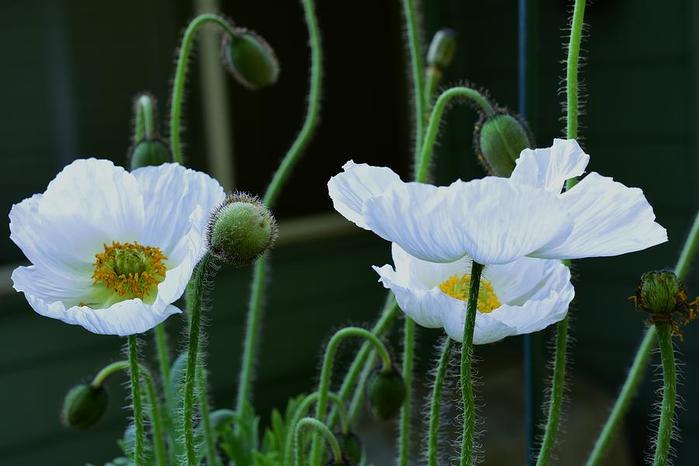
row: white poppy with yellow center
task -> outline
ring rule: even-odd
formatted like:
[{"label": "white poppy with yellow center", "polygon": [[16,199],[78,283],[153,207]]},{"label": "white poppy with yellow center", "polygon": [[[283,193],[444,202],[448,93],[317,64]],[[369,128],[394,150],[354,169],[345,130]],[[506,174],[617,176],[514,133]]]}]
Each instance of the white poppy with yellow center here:
[{"label": "white poppy with yellow center", "polygon": [[[569,269],[558,261],[523,258],[507,264],[486,266],[481,277],[474,334],[474,344],[485,344],[500,340],[508,336],[537,332],[563,319],[574,296]],[[412,257],[394,243],[392,249],[394,266],[375,267],[384,286],[393,292],[401,309],[419,325],[429,328],[443,328],[453,340],[462,341],[469,293],[471,261],[466,257],[451,263],[432,263]]]},{"label": "white poppy with yellow center", "polygon": [[180,310],[172,304],[182,296],[196,264],[205,252],[204,231],[211,211],[224,200],[224,191],[217,181],[205,174],[174,164],[140,168],[130,173],[107,160],[88,159],[75,161],[63,169],[49,185],[43,194],[37,194],[13,206],[10,213],[10,236],[33,265],[16,268],[11,276],[16,290],[24,293],[31,307],[39,314],[81,326],[92,332],[101,334],[128,335],[145,332]]}]

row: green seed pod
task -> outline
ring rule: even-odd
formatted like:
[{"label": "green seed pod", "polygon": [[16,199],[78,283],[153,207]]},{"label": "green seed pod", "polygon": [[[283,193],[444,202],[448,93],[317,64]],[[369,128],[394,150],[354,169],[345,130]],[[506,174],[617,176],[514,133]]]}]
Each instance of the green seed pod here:
[{"label": "green seed pod", "polygon": [[222,58],[224,65],[237,81],[249,89],[256,90],[272,85],[277,81],[280,70],[279,62],[274,51],[262,37],[253,31],[239,28],[235,29],[236,35],[224,34],[221,47]]},{"label": "green seed pod", "polygon": [[357,436],[351,432],[343,433],[335,433],[335,436],[338,441],[343,457],[353,464],[360,464],[363,454],[361,442]]},{"label": "green seed pod", "polygon": [[132,146],[129,151],[129,161],[131,170],[147,166],[157,166],[172,161],[172,155],[168,146],[162,141],[158,139],[145,140],[145,139]]},{"label": "green seed pod", "polygon": [[501,177],[509,177],[514,169],[516,161],[523,150],[534,146],[533,138],[526,122],[504,111],[502,111],[494,115],[489,116],[483,115],[476,126],[474,134],[474,150],[490,174]]},{"label": "green seed pod", "polygon": [[396,416],[399,412],[405,397],[406,388],[402,376],[396,369],[393,368],[387,371],[383,370],[378,370],[373,373],[367,383],[367,394],[374,416],[380,420],[388,420]]},{"label": "green seed pod", "polygon": [[64,401],[61,418],[65,426],[82,430],[90,427],[96,424],[103,416],[108,406],[108,396],[106,390],[101,386],[97,387],[87,384],[81,384],[72,388],[67,394]]},{"label": "green seed pod", "polygon": [[451,29],[445,28],[438,31],[434,36],[430,44],[427,55],[427,62],[428,66],[437,68],[441,70],[445,69],[451,64],[456,48],[456,32]]},{"label": "green seed pod", "polygon": [[276,239],[277,233],[277,228],[275,220],[270,211],[255,197],[242,193],[235,193],[227,198],[213,213],[210,220],[208,230],[208,242],[210,251],[215,257],[224,262],[235,265],[249,264],[271,247]]}]

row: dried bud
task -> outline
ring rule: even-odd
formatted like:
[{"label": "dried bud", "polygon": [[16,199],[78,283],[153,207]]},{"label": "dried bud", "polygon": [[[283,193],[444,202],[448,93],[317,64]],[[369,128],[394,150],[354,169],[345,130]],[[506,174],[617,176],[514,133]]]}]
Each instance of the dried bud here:
[{"label": "dried bud", "polygon": [[699,305],[699,300],[689,301],[682,281],[672,271],[651,271],[643,274],[637,289],[636,295],[632,297],[638,310],[649,312],[651,321],[655,323],[668,323],[672,326],[674,334],[680,336],[680,325],[686,325],[697,317]]},{"label": "dried bud", "polygon": [[438,31],[434,36],[429,47],[427,57],[427,62],[428,66],[437,68],[440,70],[444,70],[451,64],[456,48],[456,34],[454,30],[447,28],[445,28]]},{"label": "dried bud", "polygon": [[482,115],[480,120],[476,126],[474,134],[474,150],[490,174],[502,177],[509,177],[514,169],[516,161],[523,149],[534,147],[533,138],[525,121],[503,110],[491,116]]},{"label": "dried bud", "polygon": [[396,416],[399,412],[405,397],[406,388],[401,375],[394,367],[389,370],[378,370],[373,373],[367,384],[367,393],[373,415],[380,420],[388,420]]},{"label": "dried bud", "polygon": [[277,233],[277,228],[275,220],[270,211],[255,197],[242,193],[235,193],[227,198],[213,213],[210,220],[208,230],[208,242],[211,253],[217,258],[226,263],[237,265],[249,264],[271,247],[276,239]]},{"label": "dried bud", "polygon": [[67,394],[64,400],[61,417],[64,425],[78,429],[86,429],[96,424],[102,417],[107,409],[108,401],[108,396],[106,390],[101,386],[96,387],[89,384],[81,384],[72,388]]},{"label": "dried bud", "polygon": [[172,155],[169,148],[164,142],[159,139],[144,139],[132,146],[128,155],[131,170],[147,166],[157,166],[172,161]]},{"label": "dried bud", "polygon": [[360,464],[363,454],[362,446],[358,437],[353,432],[341,433],[342,432],[334,434],[338,441],[343,457],[352,464]]},{"label": "dried bud", "polygon": [[235,29],[236,35],[224,34],[221,48],[222,58],[225,66],[238,82],[249,89],[256,90],[272,85],[277,81],[280,70],[279,63],[274,51],[262,37],[253,31],[239,28]]}]

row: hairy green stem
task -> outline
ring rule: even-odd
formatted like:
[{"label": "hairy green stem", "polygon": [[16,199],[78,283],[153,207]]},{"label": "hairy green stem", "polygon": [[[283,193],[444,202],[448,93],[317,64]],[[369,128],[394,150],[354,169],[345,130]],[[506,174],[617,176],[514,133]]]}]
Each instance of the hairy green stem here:
[{"label": "hairy green stem", "polygon": [[187,67],[194,39],[199,28],[206,23],[216,24],[225,30],[228,34],[235,35],[231,25],[223,18],[217,15],[211,14],[201,14],[192,20],[185,31],[182,40],[179,51],[173,83],[171,100],[170,115],[170,145],[172,152],[174,161],[181,164],[183,161],[180,138],[181,128],[181,115],[186,81]]},{"label": "hairy green stem", "polygon": [[415,179],[419,182],[424,182],[427,177],[434,147],[438,133],[443,114],[447,106],[453,99],[458,98],[467,99],[475,104],[487,115],[491,115],[496,111],[485,97],[476,90],[466,87],[453,87],[443,92],[437,99],[431,113],[420,155],[419,161],[416,165]]},{"label": "hairy green stem", "polygon": [[191,314],[189,318],[189,336],[187,360],[187,364],[184,382],[183,413],[184,437],[187,465],[196,466],[197,462],[196,448],[194,434],[194,392],[198,364],[200,359],[199,352],[199,344],[201,336],[201,317],[205,282],[209,277],[210,267],[213,259],[208,251],[197,265],[191,280],[192,287],[188,302],[188,307]]},{"label": "hairy green stem", "polygon": [[330,429],[322,422],[314,418],[307,417],[300,420],[296,425],[294,433],[296,457],[295,466],[307,466],[308,463],[303,462],[303,456],[302,434],[304,430],[313,430],[324,438],[330,447],[335,464],[342,464],[342,453],[338,441]]},{"label": "hairy green stem", "polygon": [[408,41],[407,41],[410,57],[410,65],[413,90],[413,95],[415,135],[415,162],[417,162],[419,153],[422,146],[422,139],[424,131],[425,106],[424,83],[423,73],[424,69],[420,34],[418,22],[418,17],[415,0],[402,0],[402,7]]},{"label": "hairy green stem", "polygon": [[566,107],[567,111],[566,128],[566,136],[570,139],[575,139],[578,135],[579,95],[578,73],[579,67],[580,49],[582,38],[586,0],[575,0],[572,20],[571,25],[566,66],[566,94],[567,98]]},{"label": "hairy green stem", "polygon": [[[308,145],[316,129],[320,115],[322,74],[323,64],[321,36],[317,21],[313,0],[302,0],[306,25],[308,30],[311,53],[311,63],[309,87],[305,119],[301,129],[275,173],[263,197],[263,202],[267,207],[272,208],[290,174]],[[239,413],[245,403],[249,402],[254,368],[257,358],[257,341],[259,337],[266,266],[266,255],[257,261],[251,289],[252,289],[247,319],[244,347],[242,357],[236,406]]]},{"label": "hairy green stem", "polygon": [[663,396],[653,464],[655,466],[667,466],[669,459],[670,445],[673,434],[674,424],[674,414],[676,405],[677,387],[677,378],[673,344],[672,339],[672,328],[668,323],[655,324],[657,333],[657,341],[660,351],[663,373]]},{"label": "hairy green stem", "polygon": [[359,415],[364,400],[365,392],[364,388],[372,372],[376,362],[376,353],[372,351],[368,355],[366,362],[359,375],[355,389],[350,402],[348,413],[350,424],[354,423]]},{"label": "hairy green stem", "polygon": [[463,403],[464,415],[460,466],[469,466],[475,463],[474,456],[475,418],[476,420],[474,396],[472,384],[472,369],[473,341],[478,300],[483,265],[474,261],[471,270],[471,278],[466,315],[464,321],[464,330],[461,351],[460,377]]},{"label": "hairy green stem", "polygon": [[133,410],[135,430],[135,435],[134,460],[135,466],[141,466],[145,465],[144,450],[145,452],[145,436],[144,429],[143,408],[141,396],[141,389],[139,367],[139,357],[137,335],[131,335],[127,337],[128,341],[128,350],[129,370],[131,381],[131,394]]},{"label": "hairy green stem", "polygon": [[215,442],[215,437],[211,423],[209,401],[208,397],[207,376],[207,372],[204,365],[200,363],[196,374],[197,380],[197,387],[199,404],[199,408],[205,441],[207,464],[210,466],[219,466],[219,460]]},{"label": "hairy green stem", "polygon": [[687,277],[692,261],[696,255],[699,244],[699,210],[695,216],[695,218],[682,250],[674,271],[677,277],[683,280]]},{"label": "hairy green stem", "polygon": [[427,456],[428,466],[438,466],[438,456],[439,448],[438,444],[439,438],[440,416],[442,392],[444,382],[448,368],[453,339],[446,337],[442,345],[442,349],[441,354],[436,371],[431,400],[430,405],[430,414],[428,434],[428,445]]},{"label": "hairy green stem", "polygon": [[102,386],[110,376],[117,372],[129,369],[130,367],[130,360],[124,360],[111,363],[103,368],[96,374],[91,383],[91,387],[98,388]]},{"label": "hairy green stem", "polygon": [[[139,109],[137,113],[136,143],[142,139],[152,139],[155,134],[155,126],[153,106],[153,101],[150,95],[143,95],[139,96],[137,104]],[[142,122],[142,134],[140,138],[138,138],[139,128],[138,124],[139,120]]]},{"label": "hairy green stem", "polygon": [[404,338],[402,371],[405,388],[405,394],[400,415],[399,443],[398,447],[399,451],[399,457],[398,462],[399,466],[407,466],[410,454],[411,434],[412,394],[414,355],[415,323],[410,317],[406,315],[404,325]]}]

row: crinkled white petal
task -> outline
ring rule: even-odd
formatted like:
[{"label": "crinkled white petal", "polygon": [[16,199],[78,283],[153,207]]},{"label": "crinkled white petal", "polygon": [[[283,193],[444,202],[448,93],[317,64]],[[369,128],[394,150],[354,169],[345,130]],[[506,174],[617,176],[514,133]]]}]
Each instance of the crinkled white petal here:
[{"label": "crinkled white petal", "polygon": [[407,183],[395,186],[385,194],[368,199],[364,205],[364,217],[369,228],[384,239],[398,244],[411,255],[430,262],[452,262],[467,255],[481,264],[497,264],[506,263],[527,255],[547,245],[558,245],[566,239],[572,228],[572,222],[557,196],[543,190],[513,183],[504,178],[488,177],[470,182],[457,181],[448,187],[438,187],[416,183]]},{"label": "crinkled white petal", "polygon": [[171,163],[157,166],[150,166],[137,169],[132,172],[137,180],[143,195],[145,214],[145,227],[139,242],[143,244],[159,247],[169,257],[180,240],[194,227],[201,233],[197,239],[198,257],[204,254],[205,243],[203,234],[211,212],[225,200],[225,192],[218,182],[207,174],[186,168],[179,164]]},{"label": "crinkled white petal", "polygon": [[561,195],[563,203],[574,223],[573,231],[563,244],[545,247],[535,253],[535,257],[566,259],[575,259],[589,257],[613,256],[641,250],[667,241],[667,231],[655,221],[655,215],[641,189],[628,187],[612,179],[593,172],[586,176],[575,187]]},{"label": "crinkled white petal", "polygon": [[[569,270],[558,261],[523,258],[508,264],[487,266],[483,277],[490,282],[503,305],[489,313],[477,313],[473,344],[484,344],[500,340],[508,336],[530,333],[540,330],[563,319],[574,294]],[[467,306],[465,302],[451,297],[441,291],[438,286],[451,276],[470,273],[470,264],[466,258],[453,263],[430,263],[409,255],[397,245],[393,245],[393,254],[395,269],[389,265],[375,268],[383,285],[394,293],[399,307],[419,325],[430,328],[443,327],[449,336],[458,341],[463,341],[463,329]]]},{"label": "crinkled white petal", "polygon": [[518,159],[510,180],[516,183],[544,189],[552,193],[560,193],[567,179],[582,175],[591,158],[582,150],[576,140],[554,139],[552,147],[537,149],[526,149],[522,151]]},{"label": "crinkled white petal", "polygon": [[328,183],[328,190],[335,209],[346,218],[362,228],[369,229],[364,218],[363,208],[366,201],[371,198],[383,194],[393,186],[402,182],[399,176],[387,167],[375,167],[365,164],[357,164],[349,160],[343,167],[343,172],[332,177]]}]

